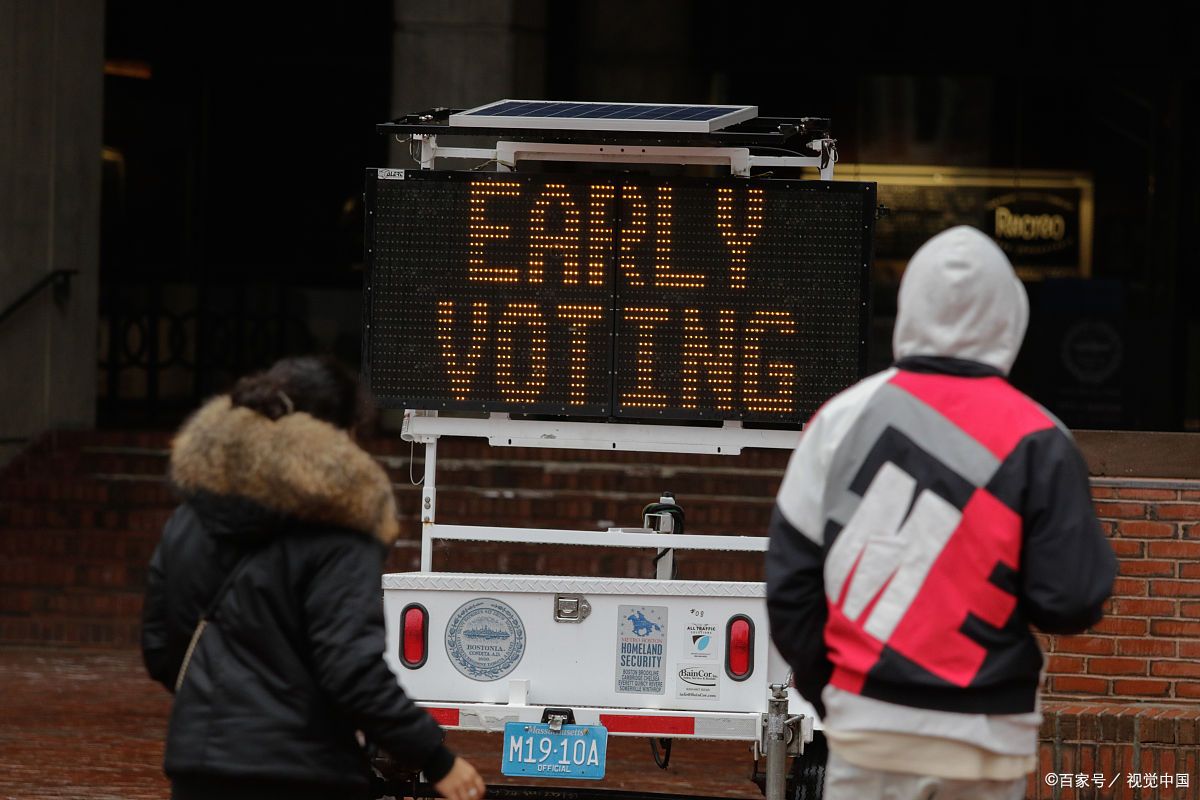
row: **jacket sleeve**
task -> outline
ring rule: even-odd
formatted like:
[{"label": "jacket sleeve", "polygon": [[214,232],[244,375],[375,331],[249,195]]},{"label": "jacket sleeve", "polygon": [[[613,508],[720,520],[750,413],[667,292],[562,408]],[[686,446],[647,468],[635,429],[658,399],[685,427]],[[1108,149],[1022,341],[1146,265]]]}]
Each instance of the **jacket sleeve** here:
[{"label": "jacket sleeve", "polygon": [[143,660],[150,677],[163,685],[169,691],[174,692],[175,678],[179,665],[175,664],[172,671],[172,660],[169,649],[168,636],[166,589],[166,580],[162,541],[154,550],[148,569],[142,614],[141,645]]},{"label": "jacket sleeve", "polygon": [[[172,553],[176,553],[178,539],[190,523],[191,512],[181,504],[164,525],[163,533],[148,565],[142,613],[141,646],[144,664],[150,677],[160,683],[169,691],[174,693],[174,686],[193,628],[183,630],[177,603],[173,612],[172,590],[179,591],[179,586],[173,587],[169,566]],[[173,578],[178,583],[179,576]]]},{"label": "jacket sleeve", "polygon": [[427,712],[414,704],[402,689],[383,657],[386,641],[381,588],[382,553],[378,542],[365,536],[343,535],[322,557],[311,578],[303,603],[314,672],[321,687],[360,730],[402,762],[420,766],[428,779],[436,783],[450,771],[455,755],[443,744],[444,732]]},{"label": "jacket sleeve", "polygon": [[823,716],[821,693],[832,672],[825,645],[824,630],[829,614],[825,597],[821,510],[829,457],[824,439],[825,425],[818,414],[807,427],[785,473],[769,527],[769,547],[766,561],[767,603],[772,640],[793,671],[793,681],[797,690]]},{"label": "jacket sleeve", "polygon": [[1101,619],[1104,603],[1111,593],[1116,570],[1115,555],[1096,518],[1091,500],[1086,465],[1068,435],[1056,429],[1028,440],[1027,491],[1023,512],[1024,540],[1022,551],[1022,608],[1028,620],[1046,633],[1069,634],[1082,632]]},{"label": "jacket sleeve", "polygon": [[823,717],[824,709],[820,695],[832,672],[824,641],[824,631],[828,616],[823,577],[823,561],[821,549],[791,525],[778,507],[774,511],[770,525],[770,541],[766,569],[768,590],[767,601],[771,635],[776,646],[791,668],[796,689]]}]

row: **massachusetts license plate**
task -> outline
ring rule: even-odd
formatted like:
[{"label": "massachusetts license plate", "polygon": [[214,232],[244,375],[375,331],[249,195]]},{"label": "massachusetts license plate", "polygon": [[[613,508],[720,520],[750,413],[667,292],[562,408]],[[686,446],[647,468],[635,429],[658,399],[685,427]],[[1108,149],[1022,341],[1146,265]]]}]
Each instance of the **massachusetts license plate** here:
[{"label": "massachusetts license plate", "polygon": [[608,731],[604,726],[563,724],[560,730],[552,730],[548,723],[532,723],[510,722],[505,727],[501,771],[505,776],[525,776],[600,780],[604,777]]}]

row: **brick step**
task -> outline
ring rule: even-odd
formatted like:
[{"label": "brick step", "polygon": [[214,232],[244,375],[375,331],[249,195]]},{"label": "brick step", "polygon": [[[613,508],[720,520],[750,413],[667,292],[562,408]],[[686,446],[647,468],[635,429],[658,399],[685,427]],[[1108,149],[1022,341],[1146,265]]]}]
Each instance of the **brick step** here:
[{"label": "brick step", "polygon": [[164,449],[117,447],[96,446],[81,448],[78,466],[79,474],[92,476],[107,474],[133,475],[163,478],[168,474],[168,451]]},{"label": "brick step", "polygon": [[149,449],[167,451],[175,430],[122,430],[106,429],[86,431],[54,431],[49,434],[55,447],[63,449],[81,449],[87,447],[111,447]]},{"label": "brick step", "polygon": [[0,503],[18,501],[47,503],[76,503],[117,506],[163,507],[172,506],[176,503],[176,498],[167,482],[162,479],[149,479],[143,476],[128,476],[110,475],[97,477],[12,479],[0,483]]},{"label": "brick step", "polygon": [[[632,478],[618,474],[581,473],[561,479],[514,470],[488,472],[447,472],[438,485],[439,499],[450,495],[493,499],[557,502],[583,497],[629,505],[631,515],[639,515],[644,504],[656,501],[664,488],[673,491],[686,511],[694,506],[715,503],[773,504],[779,479],[717,476],[666,478]],[[67,481],[46,479],[8,481],[0,487],[0,524],[24,525],[117,527],[123,524],[119,515],[131,510],[156,512],[151,525],[161,527],[163,512],[175,507],[179,498],[163,478],[125,475],[100,475],[84,479]],[[401,510],[419,505],[420,489],[411,485],[406,477],[394,484]],[[34,511],[38,512],[24,521],[19,510]]]},{"label": "brick step", "polygon": [[[596,493],[547,491],[535,493],[527,491],[492,492],[461,487],[445,487],[438,490],[438,522],[451,524],[584,528],[639,527],[642,521],[641,511],[646,500],[644,496],[613,494],[604,497]],[[681,498],[686,517],[686,531],[694,533],[730,533],[738,535],[765,535],[774,503],[770,497],[706,497],[691,499]]]},{"label": "brick step", "polygon": [[6,591],[23,588],[60,591],[66,588],[110,591],[115,590],[141,590],[145,584],[146,568],[149,560],[148,556],[144,559],[116,561],[110,560],[96,562],[62,561],[36,557],[5,558],[0,564],[0,586]]},{"label": "brick step", "polygon": [[6,559],[32,558],[81,562],[141,563],[148,560],[160,536],[160,526],[133,531],[127,528],[107,529],[30,529],[0,528],[0,555]]},{"label": "brick step", "polygon": [[[146,530],[105,529],[81,530],[0,530],[0,555],[8,563],[25,567],[34,562],[56,563],[66,560],[95,569],[105,566],[142,568],[148,562],[160,536],[160,528]],[[402,520],[398,549],[419,548],[421,525],[414,519]],[[469,555],[474,550],[490,545],[479,543],[438,542],[435,547],[440,551],[449,548],[462,549],[456,557]],[[588,530],[575,520],[550,518],[540,527]],[[556,546],[552,552],[579,550],[585,552],[600,552],[601,548]],[[722,551],[687,551],[686,559],[700,559]],[[727,552],[717,558],[735,556]]]},{"label": "brick step", "polygon": [[175,503],[143,507],[122,507],[106,502],[101,503],[65,502],[48,503],[34,500],[6,501],[0,500],[0,530],[48,530],[52,529],[108,531],[121,530],[161,531],[163,525],[174,507]]},{"label": "brick step", "polygon": [[0,616],[12,617],[63,618],[87,619],[100,621],[140,617],[143,601],[143,589],[106,591],[76,587],[50,590],[26,588],[6,590],[0,594]]},{"label": "brick step", "polygon": [[130,449],[167,452],[172,434],[164,431],[87,431],[59,430],[46,432],[31,442],[10,464],[3,474],[26,472],[32,470],[42,474],[56,468],[69,467],[80,459],[86,449]]},{"label": "brick step", "polygon": [[78,452],[56,452],[49,450],[36,450],[23,453],[6,466],[0,476],[0,480],[33,479],[59,479],[78,474],[80,470],[80,456]]},{"label": "brick step", "polygon": [[110,620],[86,618],[32,616],[28,617],[0,616],[0,641],[7,645],[61,645],[110,648],[136,646],[140,639],[140,620],[133,617]]},{"label": "brick step", "polygon": [[[511,496],[485,496],[473,490],[439,490],[439,523],[452,524],[579,529],[583,530],[641,526],[644,496],[603,500],[590,497],[585,493],[556,494],[552,497],[530,497],[522,493]],[[175,506],[161,505],[145,508],[122,509],[108,504],[60,504],[50,507],[31,502],[0,503],[0,530],[17,532],[60,531],[136,531],[158,535]],[[768,500],[729,506],[723,497],[684,502],[688,533],[748,535],[765,535],[772,506]],[[398,501],[401,529],[406,539],[419,535],[419,495],[415,492],[400,494]]]}]

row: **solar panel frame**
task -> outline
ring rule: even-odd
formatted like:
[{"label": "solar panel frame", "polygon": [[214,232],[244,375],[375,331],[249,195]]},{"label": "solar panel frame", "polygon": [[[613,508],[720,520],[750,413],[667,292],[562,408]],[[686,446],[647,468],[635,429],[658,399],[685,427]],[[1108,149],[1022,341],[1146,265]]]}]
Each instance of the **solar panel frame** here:
[{"label": "solar panel frame", "polygon": [[449,127],[479,127],[560,130],[589,130],[709,133],[758,117],[758,106],[706,104],[612,103],[581,101],[542,101],[505,99],[451,114],[448,120]]}]

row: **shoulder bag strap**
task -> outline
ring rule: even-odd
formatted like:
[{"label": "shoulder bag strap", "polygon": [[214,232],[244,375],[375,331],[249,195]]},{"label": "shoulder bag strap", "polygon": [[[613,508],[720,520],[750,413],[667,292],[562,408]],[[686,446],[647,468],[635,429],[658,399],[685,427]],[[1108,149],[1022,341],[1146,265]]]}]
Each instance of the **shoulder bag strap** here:
[{"label": "shoulder bag strap", "polygon": [[249,559],[250,552],[243,554],[221,584],[209,605],[199,620],[194,630],[180,667],[175,684],[175,691],[177,694],[183,683],[191,659],[200,639],[210,620],[214,619],[217,608],[233,582]]}]

